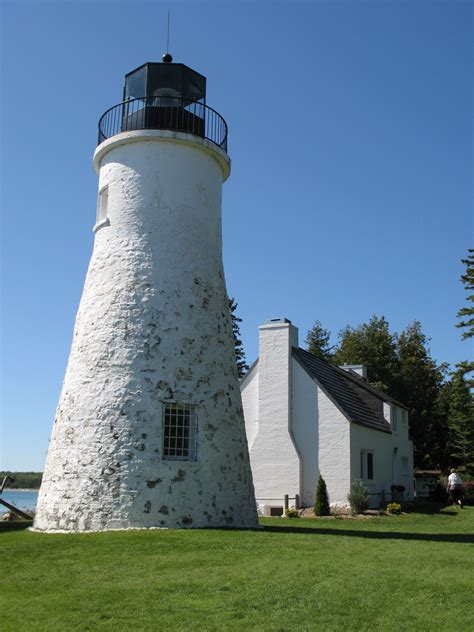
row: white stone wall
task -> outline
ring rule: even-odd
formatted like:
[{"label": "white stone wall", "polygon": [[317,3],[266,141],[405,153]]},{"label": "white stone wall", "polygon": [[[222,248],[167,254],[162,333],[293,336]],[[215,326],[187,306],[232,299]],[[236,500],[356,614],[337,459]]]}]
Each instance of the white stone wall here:
[{"label": "white stone wall", "polygon": [[[396,429],[393,433],[392,437],[393,447],[397,449],[394,459],[394,484],[402,485],[407,489],[404,493],[405,499],[411,500],[414,496],[414,476],[413,453],[413,444],[409,437],[409,427],[408,412],[404,409],[392,403],[393,414],[397,417]],[[405,456],[408,460],[408,468],[407,472],[403,472],[402,467],[402,460]]]},{"label": "white stone wall", "polygon": [[[372,496],[372,506],[379,506],[382,491],[389,495],[392,479],[393,443],[391,434],[373,430],[356,424],[351,424],[351,468],[352,480],[362,480],[364,485]],[[373,480],[361,479],[361,451],[373,451]]]},{"label": "white stone wall", "polygon": [[[257,501],[261,511],[272,506],[282,506],[284,495],[299,493],[302,504],[309,507],[314,503],[318,475],[322,473],[327,485],[331,505],[348,505],[347,497],[352,481],[360,478],[360,450],[374,451],[374,480],[363,480],[373,497],[373,506],[378,506],[383,490],[389,501],[391,484],[405,485],[405,499],[413,498],[413,447],[408,438],[408,418],[405,410],[388,402],[383,403],[384,416],[394,429],[393,433],[385,433],[350,422],[316,382],[291,355],[291,346],[298,346],[290,323],[270,323],[260,327],[260,357],[241,385],[247,435],[250,447],[250,456]],[[402,457],[408,458],[408,472],[402,472]]]},{"label": "white stone wall", "polygon": [[[259,330],[258,391],[258,423],[250,449],[250,458],[257,502],[260,506],[267,505],[282,505],[285,493],[292,497],[300,493],[300,459],[292,434],[291,403],[291,347],[297,345],[297,330],[289,323],[280,322],[262,325]],[[247,426],[252,423],[252,409],[250,405],[252,398],[246,396],[244,387],[244,403]]]},{"label": "white stone wall", "polygon": [[319,470],[326,482],[331,505],[347,505],[347,494],[350,488],[351,474],[351,424],[347,419],[320,387],[318,387],[319,445],[318,459],[319,463]]},{"label": "white stone wall", "polygon": [[[364,484],[372,495],[373,501],[373,506],[379,506],[382,491],[387,499],[390,500],[391,488],[392,484],[405,486],[404,498],[410,501],[413,497],[413,452],[412,443],[408,439],[408,427],[398,426],[399,432],[393,433],[386,433],[374,430],[355,424],[351,424],[351,480],[361,479],[360,459],[362,450],[373,451],[373,457],[374,477],[372,481],[363,480]],[[401,459],[404,455],[408,458],[408,471],[405,475],[401,471]],[[401,409],[395,405],[391,404],[391,416],[398,414]],[[393,448],[397,448],[396,453]]]},{"label": "white stone wall", "polygon": [[259,382],[258,377],[258,362],[256,362],[252,368],[247,374],[241,384],[242,403],[243,405],[246,432],[249,450],[251,450],[255,439],[258,433],[258,386]]},{"label": "white stone wall", "polygon": [[[95,530],[138,527],[258,526],[221,254],[221,187],[230,167],[226,155],[211,143],[186,134],[153,131],[124,133],[100,145],[95,160],[99,173],[99,190],[108,185],[108,220],[97,229],[95,243],[74,330],[72,348],[55,419],[35,521],[37,530]],[[198,419],[198,457],[196,462],[163,460],[162,409],[165,401],[196,404]]]},{"label": "white stone wall", "polygon": [[319,432],[319,421],[318,398],[316,383],[293,357],[292,362],[292,423],[294,440],[301,458],[301,485],[300,489],[301,503],[306,507],[314,504],[317,482],[319,474],[318,458]]}]

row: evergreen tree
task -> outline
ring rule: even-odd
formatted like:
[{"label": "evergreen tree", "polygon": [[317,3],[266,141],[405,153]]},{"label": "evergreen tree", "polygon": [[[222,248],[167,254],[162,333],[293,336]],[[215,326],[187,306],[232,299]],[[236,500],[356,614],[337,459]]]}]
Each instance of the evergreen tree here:
[{"label": "evergreen tree", "polygon": [[399,362],[399,372],[397,379],[396,397],[409,408],[410,422],[410,431],[414,444],[414,461],[416,467],[445,467],[447,458],[447,436],[448,432],[447,419],[439,400],[442,392],[443,381],[448,365],[439,365],[430,357],[429,340],[422,331],[420,322],[416,321],[410,325],[398,336],[397,347]]},{"label": "evergreen tree", "polygon": [[389,324],[384,316],[378,317],[374,315],[369,322],[362,324],[355,328],[347,326],[339,334],[339,347],[334,355],[333,360],[337,365],[348,364],[363,364],[367,367],[368,377],[372,384],[383,391],[388,392],[396,398],[398,389],[399,362],[397,354],[397,337],[389,332]]},{"label": "evergreen tree", "polygon": [[42,472],[22,472],[4,471],[0,471],[0,486],[7,475],[11,479],[7,481],[5,488],[6,490],[13,489],[37,489],[40,487],[42,479]]},{"label": "evergreen tree", "polygon": [[239,378],[242,378],[249,369],[246,359],[243,344],[240,338],[240,324],[243,320],[235,314],[238,305],[233,298],[228,298],[229,309],[231,314],[235,351],[235,352]]},{"label": "evergreen tree", "polygon": [[314,509],[315,516],[325,516],[330,515],[330,511],[329,500],[326,483],[322,476],[320,475],[318,480],[316,493],[316,497]]},{"label": "evergreen tree", "polygon": [[[442,440],[446,441],[445,445],[441,445],[442,441],[437,441],[438,451],[438,458],[436,464],[436,468],[445,471],[449,469],[451,463],[449,445],[448,446],[449,434],[449,410],[452,384],[450,380],[446,380],[441,384],[436,401],[434,413],[443,429],[442,436]],[[422,464],[428,462],[428,455],[425,455],[422,461]]]},{"label": "evergreen tree", "polygon": [[348,326],[339,333],[340,344],[333,357],[335,364],[363,364],[367,367],[369,380],[374,386],[387,393],[408,407],[410,418],[410,432],[413,438],[415,465],[419,467],[446,467],[450,464],[447,447],[448,425],[448,403],[441,396],[447,365],[438,365],[430,356],[429,341],[423,332],[420,323],[416,321],[399,334],[391,333],[388,322],[383,316],[378,317],[374,315],[368,323],[364,323],[355,328]]},{"label": "evergreen tree", "polygon": [[328,330],[322,327],[321,322],[317,320],[307,334],[305,342],[307,346],[307,350],[314,355],[325,360],[330,360],[332,357],[332,348],[329,343],[331,332]]},{"label": "evergreen tree", "polygon": [[465,377],[466,372],[470,367],[462,363],[453,374],[449,384],[448,433],[448,445],[450,461],[450,465],[455,466],[459,469],[460,473],[468,477],[474,477],[474,428],[473,415],[474,411],[473,398],[468,382]]},{"label": "evergreen tree", "polygon": [[470,304],[470,306],[461,308],[458,312],[457,317],[461,319],[456,326],[464,329],[462,336],[463,339],[474,337],[474,249],[469,249],[467,258],[461,260],[466,267],[465,273],[461,276],[461,280],[464,286],[466,291],[470,292],[466,299]]}]

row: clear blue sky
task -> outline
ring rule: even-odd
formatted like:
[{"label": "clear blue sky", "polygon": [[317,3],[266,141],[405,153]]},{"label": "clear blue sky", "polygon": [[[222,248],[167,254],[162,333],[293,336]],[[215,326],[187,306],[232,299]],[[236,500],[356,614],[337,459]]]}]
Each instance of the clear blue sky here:
[{"label": "clear blue sky", "polygon": [[2,2],[2,98],[3,264],[2,268],[3,400],[0,469],[42,469],[70,345],[74,321],[93,242],[97,180],[91,164],[99,115],[121,100],[124,73],[147,61],[159,61],[165,48],[167,7],[172,8],[170,49],[176,61],[186,63],[208,77],[208,103],[227,119],[233,172],[224,189],[224,261],[229,292],[238,301],[244,342],[249,362],[257,356],[257,325],[271,317],[287,316],[300,328],[301,342],[316,318],[336,334],[346,323],[356,325],[382,313],[397,332],[415,319],[421,320],[436,360],[454,363],[469,357],[468,343],[461,342],[455,316],[466,297],[458,278],[472,235],[472,3],[459,1],[337,2],[166,2]]}]

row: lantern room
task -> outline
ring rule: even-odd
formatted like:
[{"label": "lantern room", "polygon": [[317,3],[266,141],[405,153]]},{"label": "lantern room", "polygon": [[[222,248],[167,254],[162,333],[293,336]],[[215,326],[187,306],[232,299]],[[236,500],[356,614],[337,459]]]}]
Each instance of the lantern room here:
[{"label": "lantern room", "polygon": [[163,62],[148,62],[126,74],[122,102],[105,112],[99,122],[99,144],[114,135],[138,130],[167,130],[188,133],[211,141],[227,151],[227,126],[224,119],[214,110],[206,105],[206,77],[185,65],[180,63],[172,63],[172,56],[168,53],[163,56]]},{"label": "lantern room", "polygon": [[183,106],[189,105],[195,102],[205,104],[206,90],[206,78],[202,75],[183,64],[177,63],[153,63],[149,62],[126,74],[124,90],[124,101],[144,98],[158,98],[163,106],[166,102],[178,104],[177,100],[181,101]]}]

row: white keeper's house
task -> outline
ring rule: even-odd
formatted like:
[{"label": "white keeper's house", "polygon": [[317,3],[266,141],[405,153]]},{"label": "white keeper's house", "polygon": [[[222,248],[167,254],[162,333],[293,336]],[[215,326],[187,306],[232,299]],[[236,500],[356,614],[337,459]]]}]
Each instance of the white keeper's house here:
[{"label": "white keeper's house", "polygon": [[302,506],[314,504],[317,481],[320,473],[326,481],[331,505],[347,505],[347,497],[352,481],[361,479],[372,495],[372,506],[378,506],[383,499],[390,500],[393,486],[404,487],[404,500],[413,499],[413,447],[409,437],[408,411],[404,406],[368,383],[365,369],[362,365],[338,367],[298,347],[298,330],[286,318],[272,319],[259,327],[259,356],[241,382],[241,388],[246,428],[255,492],[259,513],[270,514],[282,508],[285,494],[290,497],[290,505],[294,505],[297,494]]}]

